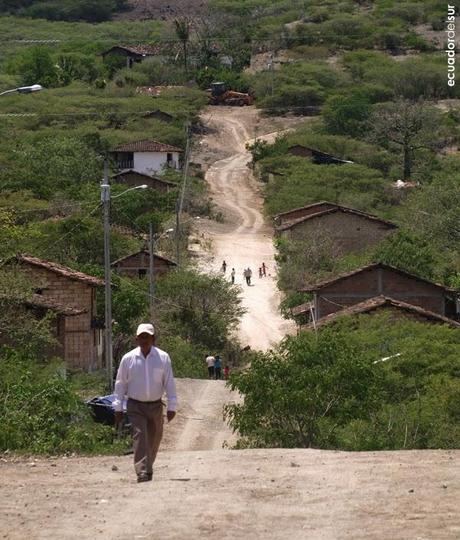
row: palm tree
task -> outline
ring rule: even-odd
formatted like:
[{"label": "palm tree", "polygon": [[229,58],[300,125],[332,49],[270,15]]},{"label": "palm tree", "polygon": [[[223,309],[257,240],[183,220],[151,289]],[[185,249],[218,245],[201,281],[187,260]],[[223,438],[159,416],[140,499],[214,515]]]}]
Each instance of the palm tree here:
[{"label": "palm tree", "polygon": [[184,58],[184,68],[187,73],[187,50],[188,42],[190,38],[190,21],[185,18],[180,19],[175,19],[174,21],[177,38],[182,42]]}]

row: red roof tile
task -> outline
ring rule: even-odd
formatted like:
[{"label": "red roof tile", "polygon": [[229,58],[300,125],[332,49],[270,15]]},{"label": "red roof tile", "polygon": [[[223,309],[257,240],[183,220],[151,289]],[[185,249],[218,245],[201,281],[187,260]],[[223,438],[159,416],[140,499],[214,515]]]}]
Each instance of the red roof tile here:
[{"label": "red roof tile", "polygon": [[149,175],[145,173],[137,171],[133,169],[124,169],[118,173],[113,175],[113,178],[118,178],[128,174],[134,175],[144,179],[150,180],[154,180],[160,183],[178,188],[178,184],[165,180],[157,176]]},{"label": "red roof tile", "polygon": [[109,49],[101,54],[104,56],[115,50],[120,49],[132,54],[144,56],[163,55],[175,55],[180,50],[180,46],[177,45],[177,43],[161,43],[157,44],[132,44],[124,45],[122,44],[114,46]]},{"label": "red roof tile", "polygon": [[447,287],[443,285],[420,277],[393,266],[382,263],[372,263],[346,273],[344,273],[333,278],[327,279],[310,286],[300,289],[300,292],[308,292],[310,293],[315,292],[327,286],[348,278],[362,272],[376,268],[384,268],[404,275],[419,281],[433,285],[446,291],[458,293],[455,289]]},{"label": "red roof tile", "polygon": [[163,143],[153,140],[142,140],[129,143],[122,144],[115,148],[115,152],[183,152],[180,148],[176,147]]},{"label": "red roof tile", "polygon": [[331,205],[335,207],[339,206],[338,204],[329,202],[330,201],[318,201],[320,202],[313,203],[305,206],[292,209],[288,211],[282,212],[274,216],[275,219],[281,217],[282,217],[301,210],[307,210],[312,208],[319,207],[326,205]]},{"label": "red roof tile", "polygon": [[[149,255],[149,251],[147,249],[143,249],[125,256],[120,258],[117,260],[111,263],[112,266],[116,265],[125,260],[140,253],[145,253],[143,254]],[[156,253],[154,253],[154,258],[160,259],[166,262],[172,266],[177,266],[177,263],[171,260]]]},{"label": "red roof tile", "polygon": [[87,312],[87,310],[74,308],[74,307],[64,305],[49,297],[47,297],[37,294],[35,294],[29,299],[24,300],[24,304],[31,307],[43,308],[67,316],[72,316],[79,315],[83,313]]},{"label": "red roof tile", "polygon": [[311,323],[301,326],[301,329],[311,329],[320,327],[334,322],[339,318],[343,316],[350,316],[374,311],[380,308],[391,307],[427,318],[436,322],[448,324],[455,327],[460,328],[460,323],[441,315],[425,309],[390,297],[382,296],[377,296],[328,315],[316,321],[315,324]]},{"label": "red roof tile", "polygon": [[397,225],[392,222],[364,212],[357,210],[337,205],[335,208],[325,210],[321,211],[296,219],[285,224],[277,227],[276,228],[277,231],[281,231],[288,230],[297,225],[306,221],[314,219],[330,214],[338,212],[353,214],[364,218],[373,221],[381,223],[386,225],[390,228],[397,228]]},{"label": "red roof tile", "polygon": [[80,281],[92,286],[104,286],[105,282],[103,280],[72,269],[64,266],[57,263],[44,260],[25,254],[19,254],[15,257],[18,262],[40,267],[73,280]]}]

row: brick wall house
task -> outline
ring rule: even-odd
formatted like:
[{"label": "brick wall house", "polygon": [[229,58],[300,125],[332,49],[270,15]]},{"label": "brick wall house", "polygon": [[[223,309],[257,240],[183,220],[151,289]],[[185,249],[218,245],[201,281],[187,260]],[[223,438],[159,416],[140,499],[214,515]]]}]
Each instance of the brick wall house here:
[{"label": "brick wall house", "polygon": [[457,302],[458,294],[455,290],[410,274],[402,270],[380,263],[374,263],[330,280],[323,281],[315,285],[303,288],[303,292],[313,293],[315,319],[318,320],[328,315],[339,311],[349,306],[354,305],[378,296],[384,296],[420,307],[426,310],[455,320],[458,319],[457,310]]},{"label": "brick wall house", "polygon": [[377,244],[397,228],[396,224],[369,214],[340,206],[313,213],[287,223],[276,228],[276,234],[281,237],[298,240],[312,239],[316,237],[328,239],[333,245],[335,254],[339,256],[347,253],[361,251]]},{"label": "brick wall house", "polygon": [[[38,320],[42,320],[49,311],[53,312],[55,316],[51,323],[51,332],[56,341],[56,345],[50,345],[44,352],[48,358],[57,357],[67,360],[65,344],[66,327],[68,318],[80,315],[85,311],[64,305],[50,298],[46,298],[38,294],[33,294],[30,298],[19,300],[15,308],[19,319],[22,313],[30,313]],[[0,335],[0,343],[15,347],[15,342],[6,335]]]},{"label": "brick wall house", "polygon": [[105,286],[103,280],[66,267],[59,264],[22,254],[15,257],[18,264],[18,269],[27,275],[35,292],[45,299],[53,299],[61,305],[80,310],[80,314],[67,318],[65,326],[64,348],[66,361],[70,367],[88,370],[100,368],[102,364],[103,342],[102,330],[96,327],[96,288]]},{"label": "brick wall house", "polygon": [[178,187],[178,185],[160,178],[136,171],[131,169],[126,169],[112,176],[112,182],[125,185],[131,187],[139,186],[145,184],[150,188],[163,193],[168,193]]},{"label": "brick wall house", "polygon": [[276,226],[282,226],[295,221],[301,218],[335,208],[339,207],[340,205],[326,201],[320,201],[315,203],[305,206],[277,214],[274,218],[274,222]]},{"label": "brick wall house", "polygon": [[[133,254],[123,257],[112,263],[112,266],[116,272],[122,275],[130,277],[147,277],[149,273],[149,263],[150,259],[149,250],[144,249]],[[154,268],[154,277],[161,277],[177,266],[177,264],[173,261],[154,253],[153,269]]]},{"label": "brick wall house", "polygon": [[460,328],[460,323],[444,316],[414,305],[386,296],[378,296],[340,310],[325,316],[315,322],[309,321],[308,324],[301,324],[300,330],[308,330],[317,329],[334,323],[338,321],[344,316],[355,316],[363,314],[370,315],[377,314],[383,312],[390,314],[391,320],[398,321],[407,319],[428,324],[446,324],[452,327]]}]

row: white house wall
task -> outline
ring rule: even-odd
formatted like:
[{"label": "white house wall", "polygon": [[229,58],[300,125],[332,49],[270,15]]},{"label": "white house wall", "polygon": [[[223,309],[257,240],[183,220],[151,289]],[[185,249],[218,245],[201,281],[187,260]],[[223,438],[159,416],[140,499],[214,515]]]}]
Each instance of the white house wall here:
[{"label": "white house wall", "polygon": [[[134,170],[151,175],[161,173],[167,162],[167,152],[134,152]],[[179,153],[173,151],[172,156],[172,165],[175,169],[179,169]]]}]

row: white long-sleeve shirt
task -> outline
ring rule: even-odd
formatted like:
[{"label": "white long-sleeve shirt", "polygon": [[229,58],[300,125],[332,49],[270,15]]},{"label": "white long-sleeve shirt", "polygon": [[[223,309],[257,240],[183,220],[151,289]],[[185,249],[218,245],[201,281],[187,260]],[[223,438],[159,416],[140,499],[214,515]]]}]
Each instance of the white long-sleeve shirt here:
[{"label": "white long-sleeve shirt", "polygon": [[166,352],[156,347],[152,347],[146,358],[143,355],[139,346],[124,355],[120,363],[116,379],[114,391],[116,398],[113,404],[115,411],[121,411],[123,401],[125,397],[143,401],[155,401],[161,399],[165,391],[167,396],[167,410],[175,412],[177,405],[177,395],[170,357]]}]

